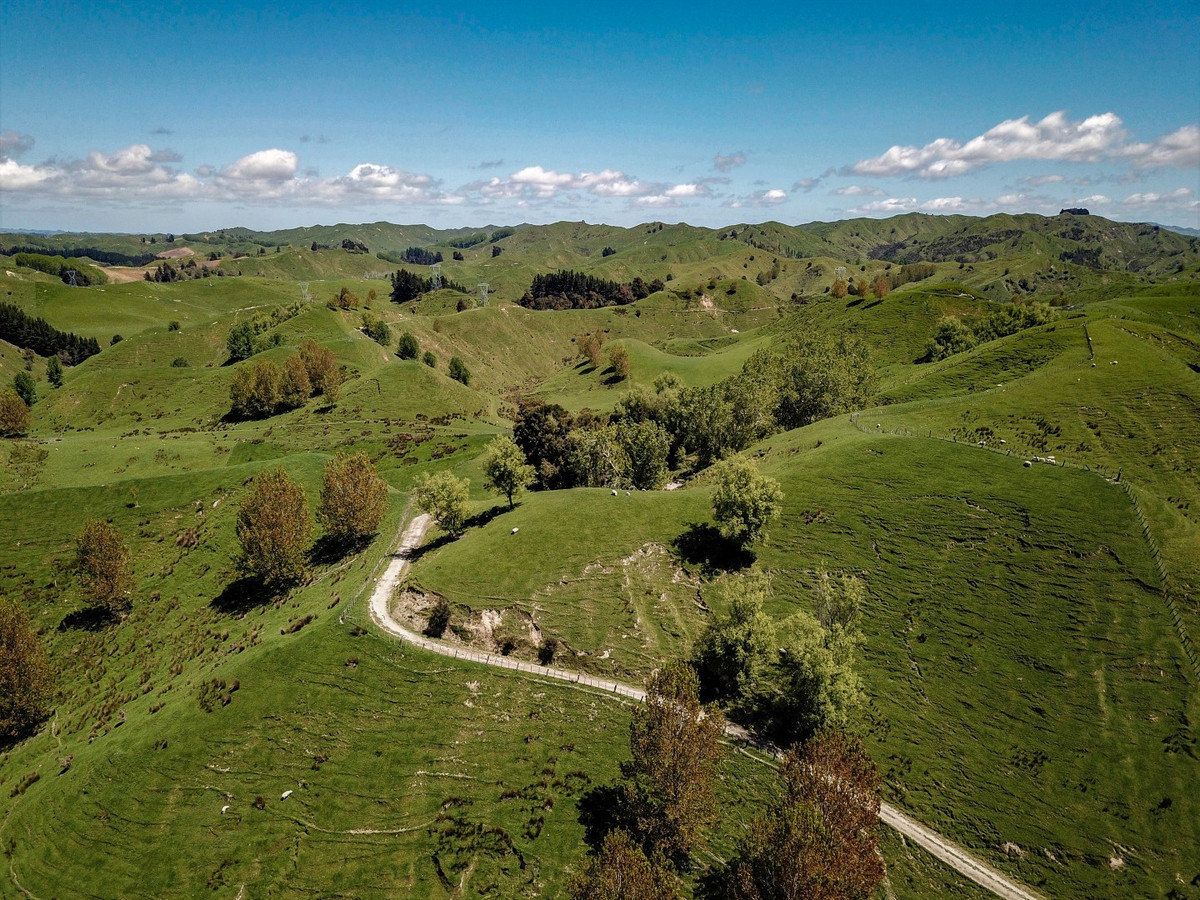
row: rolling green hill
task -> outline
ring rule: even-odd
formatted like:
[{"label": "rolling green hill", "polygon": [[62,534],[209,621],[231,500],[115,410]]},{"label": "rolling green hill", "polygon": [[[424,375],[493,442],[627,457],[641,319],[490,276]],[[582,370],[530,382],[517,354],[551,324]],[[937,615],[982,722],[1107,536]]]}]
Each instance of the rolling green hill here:
[{"label": "rolling green hill", "polygon": [[[0,297],[103,348],[50,386],[44,358],[30,360],[37,391],[29,432],[0,441],[0,593],[27,609],[57,673],[51,714],[35,733],[0,749],[0,896],[558,896],[585,849],[581,810],[628,756],[629,708],[605,695],[425,654],[375,631],[363,603],[409,516],[414,479],[443,469],[470,478],[470,526],[456,541],[435,536],[414,562],[405,587],[450,601],[454,623],[494,623],[482,636],[453,638],[536,659],[535,635],[560,641],[556,664],[634,682],[688,650],[745,570],[698,554],[687,538],[712,520],[712,479],[681,464],[677,491],[568,490],[526,493],[512,511],[485,489],[480,454],[527,396],[603,414],[665,373],[699,387],[736,375],[751,356],[800,334],[849,332],[868,342],[880,384],[869,408],[770,436],[745,452],[784,489],[783,512],[755,561],[771,575],[771,617],[811,608],[817,569],[857,573],[867,586],[860,668],[869,702],[863,731],[889,801],[1046,897],[1197,896],[1200,589],[1200,240],[1087,216],[910,217],[707,229],[651,223],[629,229],[573,223],[523,227],[452,253],[451,242],[498,230],[372,224],[175,236],[231,274],[165,284],[134,279],[81,289],[4,260]],[[264,597],[236,577],[236,511],[255,474],[282,464],[316,504],[324,461],[345,450],[365,450],[390,488],[381,532],[366,547],[342,556],[314,553],[310,579],[282,598]],[[229,362],[225,338],[237,323],[301,300],[298,313],[270,329],[279,343],[253,358],[281,362],[308,338],[332,350],[347,379],[338,397],[254,421],[228,417],[233,376],[254,361]],[[90,518],[111,521],[129,543],[136,586],[129,615],[107,624],[88,616],[73,561],[75,535]],[[517,304],[533,276],[562,267],[616,280],[663,278],[665,288],[629,306],[537,312]],[[919,362],[942,319],[983,317],[1016,301],[1056,301],[1049,321],[931,362]],[[765,767],[731,746],[721,760],[721,821],[703,864],[726,857],[768,789]],[[411,246],[441,249],[446,278],[491,288],[487,306],[446,290],[395,305],[383,274],[400,268],[373,255]],[[987,896],[889,832],[883,845],[890,881],[880,897]],[[916,259],[935,273],[880,297],[829,296],[838,267],[872,280]],[[578,338],[598,332],[630,355],[629,378],[582,360]],[[142,252],[141,236],[53,235],[35,246]],[[28,365],[20,347],[0,341],[0,377],[6,386]],[[378,294],[369,311],[326,307],[341,287]],[[435,364],[396,358],[396,340],[408,330]],[[367,311],[391,328],[387,347],[362,333]],[[369,255],[309,246],[361,240]],[[469,387],[447,375],[454,355],[471,371]]]}]

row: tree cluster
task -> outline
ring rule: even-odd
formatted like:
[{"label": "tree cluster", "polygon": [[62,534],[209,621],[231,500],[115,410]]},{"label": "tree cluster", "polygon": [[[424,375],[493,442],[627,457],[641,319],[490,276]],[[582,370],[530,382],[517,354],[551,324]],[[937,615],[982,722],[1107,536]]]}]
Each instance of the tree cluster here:
[{"label": "tree cluster", "polygon": [[75,365],[100,352],[100,347],[96,338],[84,338],[75,334],[60,331],[41,318],[30,316],[14,304],[0,301],[0,339],[22,348],[30,349],[44,357],[57,355],[68,365]]},{"label": "tree cluster", "polygon": [[544,489],[609,486],[655,490],[665,482],[669,470],[667,464],[671,443],[668,432],[659,424],[650,420],[641,421],[616,413],[606,419],[586,410],[574,415],[560,406],[528,398],[520,402],[514,426],[514,440],[535,472],[538,486]]},{"label": "tree cluster", "polygon": [[55,257],[60,257],[78,262],[82,258],[108,265],[138,267],[153,262],[157,257],[152,253],[132,255],[93,247],[48,248],[29,246],[15,246],[5,247],[0,244],[0,255],[32,254]]},{"label": "tree cluster", "polygon": [[362,329],[365,334],[377,343],[383,346],[387,346],[391,340],[391,331],[389,326],[385,321],[368,313],[363,316],[363,324]]},{"label": "tree cluster", "polygon": [[488,238],[485,233],[477,233],[472,235],[449,242],[449,247],[461,249],[467,249],[478,244],[485,242]]},{"label": "tree cluster", "polygon": [[267,332],[302,312],[304,308],[302,303],[298,302],[285,307],[276,307],[268,313],[260,313],[235,326],[228,335],[226,345],[230,360],[235,362],[247,359],[261,351],[282,345],[282,336],[277,333],[265,337]]},{"label": "tree cluster", "polygon": [[252,365],[238,368],[230,384],[231,413],[237,417],[254,418],[269,416],[277,412],[303,406],[311,396],[323,396],[331,403],[335,402],[344,376],[334,354],[310,339],[302,344],[298,352],[288,357],[282,367],[270,360],[259,360]]},{"label": "tree cluster", "polygon": [[[307,553],[311,544],[313,518],[303,488],[281,467],[258,474],[249,494],[243,499],[237,515],[236,530],[241,550],[237,563],[239,571],[273,589],[280,589],[303,578],[307,570]],[[381,480],[364,452],[347,456],[340,454],[326,463],[317,516],[331,542],[343,546],[355,545],[376,532],[386,510],[387,484]]]},{"label": "tree cluster", "polygon": [[712,620],[697,642],[693,657],[705,694],[735,710],[738,717],[781,745],[804,741],[823,728],[850,730],[857,725],[865,701],[861,679],[855,670],[857,657],[863,638],[856,625],[867,593],[861,580],[852,575],[831,576],[821,569],[814,595],[815,614],[800,612],[776,624],[762,611],[770,586],[761,572],[727,582],[729,612]]},{"label": "tree cluster", "polygon": [[67,258],[39,253],[17,253],[14,257],[14,264],[59,277],[65,283],[83,287],[95,284],[107,284],[107,277],[102,270],[92,265],[86,260],[74,258]]},{"label": "tree cluster", "polygon": [[[434,284],[432,278],[420,276],[403,268],[389,276],[392,285],[391,298],[394,302],[400,303],[409,302],[417,299],[423,294],[434,290]],[[463,285],[443,278],[441,288],[451,290],[466,294],[470,293]]]},{"label": "tree cluster", "polygon": [[[714,788],[724,722],[719,709],[700,706],[695,672],[685,664],[671,664],[650,677],[645,704],[635,711],[631,728],[631,759],[622,765],[622,781],[605,792],[607,830],[600,846],[569,882],[570,896],[576,900],[660,900],[682,896],[676,872],[691,869],[717,816]],[[869,900],[885,874],[878,848],[879,775],[859,739],[828,728],[784,752],[774,798],[752,823],[732,858],[700,878],[695,896],[712,900]]]},{"label": "tree cluster", "polygon": [[571,270],[562,270],[555,273],[535,275],[529,289],[525,292],[520,301],[521,305],[538,310],[590,309],[616,305],[625,305],[641,299],[662,288],[661,281],[648,284],[638,277],[628,284],[624,284]]},{"label": "tree cluster", "polygon": [[977,345],[1016,333],[1022,330],[1044,324],[1052,320],[1056,314],[1047,304],[1035,302],[1028,304],[1014,304],[1005,306],[980,316],[944,317],[940,320],[936,332],[926,345],[926,353],[922,361],[937,361],[972,348]]}]

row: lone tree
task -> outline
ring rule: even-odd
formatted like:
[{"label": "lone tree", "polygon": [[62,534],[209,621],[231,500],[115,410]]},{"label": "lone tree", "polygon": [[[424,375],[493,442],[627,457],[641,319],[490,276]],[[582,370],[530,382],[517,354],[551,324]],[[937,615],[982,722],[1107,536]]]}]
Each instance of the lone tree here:
[{"label": "lone tree", "polygon": [[456,478],[452,473],[444,471],[432,475],[426,474],[419,477],[414,484],[413,491],[414,498],[418,506],[433,517],[439,526],[448,533],[455,535],[459,534],[464,530],[466,518],[469,487],[469,480]]},{"label": "lone tree", "polygon": [[317,517],[331,539],[340,544],[349,545],[376,533],[387,506],[387,484],[380,478],[364,451],[349,456],[340,454],[326,463]]},{"label": "lone tree", "polygon": [[571,879],[568,888],[571,900],[675,900],[680,896],[675,878],[666,860],[656,854],[653,859],[649,858],[624,830],[618,829],[607,834],[599,853],[588,859],[585,868]]},{"label": "lone tree", "polygon": [[27,431],[30,422],[29,407],[14,389],[10,388],[0,389],[0,435],[9,436],[21,434]]},{"label": "lone tree", "polygon": [[118,613],[130,607],[129,593],[134,585],[129,563],[129,552],[121,535],[111,524],[102,520],[90,520],[77,537],[76,563],[81,576],[85,595],[91,604],[110,614]]},{"label": "lone tree", "polygon": [[485,485],[487,489],[506,496],[510,509],[514,507],[514,497],[531,484],[536,476],[535,469],[527,464],[523,453],[513,440],[506,436],[499,436],[489,443],[482,457],[486,480]]},{"label": "lone tree", "polygon": [[62,386],[64,369],[60,358],[56,354],[50,356],[47,362],[47,379],[51,385],[57,388]]},{"label": "lone tree", "polygon": [[726,537],[744,546],[755,543],[764,537],[766,525],[780,514],[782,495],[778,482],[759,473],[755,465],[743,457],[732,457],[713,468],[717,484],[713,499],[715,516],[720,530]]},{"label": "lone tree", "polygon": [[609,359],[610,365],[615,375],[619,378],[623,379],[629,376],[630,372],[630,361],[627,349],[623,346],[615,346],[609,352]]},{"label": "lone tree", "polygon": [[243,500],[237,516],[236,531],[242,552],[236,564],[244,576],[257,578],[270,587],[278,587],[297,581],[304,575],[306,567],[305,554],[310,544],[313,523],[307,500],[301,486],[280,467],[257,476],[250,494]]},{"label": "lone tree", "polygon": [[418,339],[409,331],[405,331],[400,337],[397,349],[397,354],[400,359],[409,360],[413,360],[417,358],[420,350]]},{"label": "lone tree", "polygon": [[19,737],[26,733],[46,715],[52,689],[52,672],[44,646],[31,625],[23,608],[5,597],[0,595],[0,742]]},{"label": "lone tree", "polygon": [[741,849],[724,874],[725,896],[738,900],[807,900],[811,898],[840,898],[862,900],[872,897],[886,873],[878,849],[878,773],[858,738],[834,731],[822,731],[800,749],[787,750],[780,771],[783,793],[768,814],[758,817]]},{"label": "lone tree", "polygon": [[449,362],[448,373],[450,377],[468,387],[471,379],[471,374],[462,359],[457,356],[453,356]]},{"label": "lone tree", "polygon": [[28,371],[21,371],[14,377],[13,384],[13,388],[27,406],[32,407],[36,402],[36,385],[33,377]]},{"label": "lone tree", "polygon": [[648,683],[645,703],[634,711],[630,734],[631,760],[622,764],[630,813],[637,825],[636,831],[647,854],[660,853],[674,863],[682,863],[702,841],[702,832],[714,818],[716,807],[714,791],[715,770],[720,751],[718,741],[724,730],[724,718],[718,710],[702,709],[699,699],[699,683],[695,671],[685,663],[675,663],[653,674]]}]

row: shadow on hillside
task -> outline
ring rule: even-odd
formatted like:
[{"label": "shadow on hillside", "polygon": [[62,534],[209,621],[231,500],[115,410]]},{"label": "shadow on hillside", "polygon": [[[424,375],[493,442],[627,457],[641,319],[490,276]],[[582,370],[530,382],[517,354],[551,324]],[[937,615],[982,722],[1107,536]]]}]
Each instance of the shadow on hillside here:
[{"label": "shadow on hillside", "polygon": [[117,620],[117,617],[112,611],[98,607],[87,607],[68,614],[57,627],[58,631],[63,632],[73,630],[96,632],[101,630]]},{"label": "shadow on hillside", "polygon": [[717,528],[707,523],[689,523],[687,530],[672,542],[673,547],[684,563],[700,567],[705,577],[724,572],[736,571],[750,567],[756,559],[755,554],[721,534]]},{"label": "shadow on hillside", "polygon": [[470,528],[481,527],[486,525],[498,516],[510,511],[507,505],[501,504],[494,506],[467,519],[464,523],[464,528]]},{"label": "shadow on hillside", "polygon": [[286,591],[286,587],[268,586],[259,579],[251,577],[242,577],[228,584],[220,594],[210,602],[210,607],[225,615],[243,615],[250,611],[273,603]]},{"label": "shadow on hillside", "polygon": [[313,566],[330,565],[338,563],[348,556],[358,553],[367,548],[375,540],[376,535],[370,535],[352,541],[338,540],[327,535],[316,541],[307,554],[309,563]]},{"label": "shadow on hillside", "polygon": [[407,557],[411,562],[415,562],[427,554],[443,547],[451,543],[457,539],[458,535],[443,534],[434,540],[415,548],[409,552]]},{"label": "shadow on hillside", "polygon": [[581,795],[578,804],[578,821],[585,829],[584,839],[593,852],[599,852],[607,835],[615,829],[629,826],[628,805],[625,792],[620,784],[616,783],[596,786]]}]

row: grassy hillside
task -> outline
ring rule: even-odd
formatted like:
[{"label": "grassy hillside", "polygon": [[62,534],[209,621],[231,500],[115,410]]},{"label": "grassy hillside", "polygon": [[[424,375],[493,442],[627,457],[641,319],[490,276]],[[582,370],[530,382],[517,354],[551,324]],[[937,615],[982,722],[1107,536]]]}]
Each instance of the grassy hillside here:
[{"label": "grassy hillside", "polygon": [[[485,488],[479,455],[523,396],[603,412],[665,372],[702,386],[735,374],[754,352],[797,333],[848,330],[870,344],[880,381],[873,408],[774,436],[746,451],[785,490],[784,510],[756,561],[772,575],[771,616],[809,608],[817,568],[859,573],[868,587],[861,669],[870,701],[865,734],[889,800],[1050,897],[1195,896],[1200,689],[1200,481],[1192,449],[1200,443],[1200,307],[1194,239],[1090,217],[904,217],[802,226],[526,226],[450,257],[450,241],[493,230],[373,225],[177,236],[175,245],[252,253],[219,265],[243,275],[161,284],[137,280],[81,289],[29,270],[0,266],[0,296],[58,328],[97,338],[103,350],[49,386],[44,358],[31,361],[38,396],[29,433],[0,442],[0,592],[27,608],[58,672],[53,714],[36,734],[0,751],[0,842],[7,850],[0,895],[297,896],[557,896],[584,849],[580,809],[627,755],[629,710],[614,699],[426,655],[385,638],[370,626],[363,603],[407,514],[415,477],[445,468],[470,479],[471,526],[459,540],[433,540],[412,566],[408,587],[449,598],[457,620],[534,657],[536,637],[560,640],[558,664],[635,681],[688,649],[745,569],[709,555],[696,537],[711,520],[711,484],[703,474],[670,493],[584,489],[526,494],[511,512]],[[366,450],[390,488],[388,511],[376,540],[354,555],[314,555],[311,581],[276,602],[237,581],[235,516],[254,474],[282,464],[316,503],[324,462],[337,450]],[[347,378],[338,398],[255,421],[229,418],[231,365],[225,339],[233,325],[304,297],[312,299],[272,331],[281,343],[256,357],[280,362],[308,337],[333,351]],[[136,587],[129,616],[104,625],[87,614],[72,562],[75,535],[90,518],[110,519],[130,543]],[[544,313],[516,305],[533,275],[564,267],[618,280],[664,278],[665,289],[629,306]],[[1054,320],[931,363],[918,362],[941,318],[981,316],[1016,298],[1059,297]],[[394,305],[377,249],[441,248],[446,278],[491,286],[490,304],[459,310],[452,291]],[[721,807],[729,813],[713,837],[712,857],[726,857],[766,790],[764,767],[732,749],[722,758]],[[889,897],[980,896],[940,864],[888,836]],[[893,272],[912,251],[933,261],[935,274],[877,299],[826,295],[840,265],[857,278]],[[581,361],[577,338],[597,331],[631,357],[628,379]],[[391,327],[387,347],[362,333],[364,312],[325,307],[340,287],[379,294],[369,311]],[[141,236],[53,236],[40,246],[141,248]],[[0,342],[0,381],[27,368],[21,348]],[[409,330],[436,365],[396,358],[396,341]],[[309,249],[309,244],[361,239],[372,254]],[[1103,269],[1061,258],[1097,246]],[[452,355],[472,372],[469,386],[447,376]]]}]

